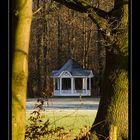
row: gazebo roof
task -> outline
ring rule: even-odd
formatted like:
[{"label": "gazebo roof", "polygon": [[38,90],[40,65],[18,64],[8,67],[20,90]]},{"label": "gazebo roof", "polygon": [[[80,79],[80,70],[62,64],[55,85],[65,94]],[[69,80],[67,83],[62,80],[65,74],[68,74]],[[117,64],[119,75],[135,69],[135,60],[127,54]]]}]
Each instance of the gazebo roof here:
[{"label": "gazebo roof", "polygon": [[53,77],[61,77],[61,74],[64,72],[68,72],[72,75],[70,76],[82,76],[80,77],[85,76],[89,76],[93,77],[93,75],[92,70],[87,70],[82,68],[75,60],[71,58],[72,59],[70,59],[58,70],[54,70],[52,73]]}]

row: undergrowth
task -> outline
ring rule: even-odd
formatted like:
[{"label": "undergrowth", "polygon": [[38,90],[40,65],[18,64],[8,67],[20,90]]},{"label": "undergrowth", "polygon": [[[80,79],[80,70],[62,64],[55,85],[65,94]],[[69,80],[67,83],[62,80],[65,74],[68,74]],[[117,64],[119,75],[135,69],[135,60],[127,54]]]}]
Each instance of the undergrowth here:
[{"label": "undergrowth", "polygon": [[[66,130],[64,127],[60,127],[58,126],[52,127],[52,124],[48,118],[46,118],[44,122],[42,119],[42,115],[41,112],[45,110],[43,106],[44,104],[44,100],[42,99],[38,99],[37,102],[37,104],[35,104],[35,109],[31,114],[30,112],[30,117],[28,118],[28,122],[30,122],[26,125],[25,140],[72,140],[72,129],[70,129]],[[73,139],[78,140],[82,139],[82,137],[88,136],[90,135],[89,131],[90,127],[86,126],[85,125],[82,129],[81,127],[79,134]]]}]

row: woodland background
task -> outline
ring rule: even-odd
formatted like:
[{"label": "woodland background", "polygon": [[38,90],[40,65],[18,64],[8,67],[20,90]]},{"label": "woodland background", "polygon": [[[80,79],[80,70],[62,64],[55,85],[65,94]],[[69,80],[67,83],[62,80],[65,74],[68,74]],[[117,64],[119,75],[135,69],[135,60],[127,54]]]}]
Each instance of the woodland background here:
[{"label": "woodland background", "polygon": [[[105,67],[105,50],[104,46],[99,42],[103,42],[99,38],[98,30],[95,24],[89,19],[87,15],[70,9],[60,4],[55,2],[51,2],[47,0],[39,1],[41,0],[37,0],[33,2],[33,17],[31,29],[31,35],[29,51],[29,69],[28,88],[28,92],[27,97],[41,97],[43,91],[48,91],[52,92],[52,81],[51,74],[52,70],[58,69],[70,58],[74,58],[83,68],[92,70],[95,76],[92,83],[92,96],[100,96],[100,86],[104,71]],[[111,9],[111,4],[105,6],[105,1],[100,2],[100,6],[109,10],[109,6]]]}]

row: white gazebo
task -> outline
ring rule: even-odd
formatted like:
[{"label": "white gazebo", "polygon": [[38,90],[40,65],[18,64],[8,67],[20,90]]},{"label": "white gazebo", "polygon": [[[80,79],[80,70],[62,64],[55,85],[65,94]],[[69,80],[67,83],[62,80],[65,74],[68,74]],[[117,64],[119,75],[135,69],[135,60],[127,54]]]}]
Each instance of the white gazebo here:
[{"label": "white gazebo", "polygon": [[59,70],[56,70],[52,72],[53,82],[54,80],[54,91],[53,95],[56,96],[90,96],[91,94],[91,78],[94,77],[92,70],[88,70],[84,69],[73,59],[69,59]]}]

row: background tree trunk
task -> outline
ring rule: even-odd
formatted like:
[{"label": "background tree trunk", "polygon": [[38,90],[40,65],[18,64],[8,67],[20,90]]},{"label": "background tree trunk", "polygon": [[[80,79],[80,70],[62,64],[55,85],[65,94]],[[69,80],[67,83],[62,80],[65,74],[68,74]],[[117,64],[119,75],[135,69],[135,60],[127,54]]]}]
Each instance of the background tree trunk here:
[{"label": "background tree trunk", "polygon": [[58,15],[57,20],[57,45],[56,43],[57,49],[57,67],[59,67],[59,64],[61,60],[60,56],[61,52],[62,43],[60,42],[62,42],[61,39],[61,28],[60,17],[59,16],[61,15]]},{"label": "background tree trunk", "polygon": [[13,46],[12,51],[13,49],[12,56],[12,139],[15,140],[24,140],[25,126],[26,100],[27,83],[28,73],[28,52],[29,44],[30,32],[30,28],[32,17],[32,1],[30,0],[14,0],[13,3],[12,11],[14,11],[15,12],[12,18],[12,28],[13,32],[12,44]]},{"label": "background tree trunk", "polygon": [[[96,34],[94,30],[95,24],[89,18],[84,16],[83,14],[73,10],[69,9],[69,10],[64,6],[55,2],[51,3],[45,0],[43,1],[38,0],[33,2],[33,16],[31,35],[31,39],[29,51],[29,77],[30,81],[28,87],[28,93],[28,97],[41,97],[41,91],[43,84],[43,91],[46,85],[48,89],[49,81],[49,77],[52,71],[53,70],[58,69],[65,63],[68,58],[72,57],[82,65],[82,61],[83,53],[84,52],[80,50],[84,48],[84,41],[86,41],[87,45],[85,43],[85,53],[84,57],[85,61],[85,67],[94,70],[95,77],[98,70],[98,66],[96,56],[95,38]],[[86,29],[85,27],[86,33],[85,39],[83,39],[83,20],[85,21]],[[45,41],[41,43],[41,38]],[[33,91],[32,95],[29,92]],[[41,10],[37,11],[39,10],[41,6]],[[46,55],[46,60],[44,59]],[[32,90],[29,89],[32,88]],[[95,80],[96,81],[97,77]]]}]

